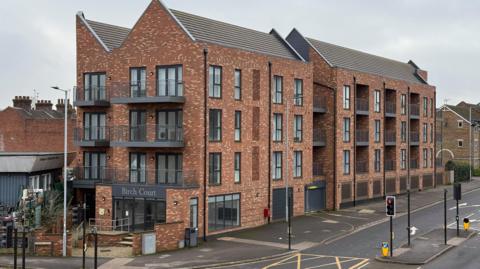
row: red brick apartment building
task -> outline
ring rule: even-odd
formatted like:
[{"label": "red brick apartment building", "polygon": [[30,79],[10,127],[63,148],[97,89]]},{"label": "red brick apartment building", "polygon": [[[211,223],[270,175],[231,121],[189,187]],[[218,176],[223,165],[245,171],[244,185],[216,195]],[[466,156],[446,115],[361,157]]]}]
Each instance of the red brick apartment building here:
[{"label": "red brick apartment building", "polygon": [[[423,169],[419,164],[422,150],[433,148],[433,142],[422,142],[419,134],[423,123],[433,124],[434,88],[426,83],[426,72],[418,69],[413,63],[405,64],[357,52],[353,53],[385,62],[400,68],[379,74],[331,65],[306,38],[286,42],[274,29],[265,33],[169,9],[161,1],[153,0],[131,29],[89,20],[80,12],[77,16],[77,86],[75,104],[78,109],[75,142],[78,146],[76,178],[74,182],[77,200],[87,202],[97,226],[107,229],[126,226],[135,231],[155,231],[157,235],[157,249],[173,248],[183,237],[183,228],[198,227],[200,236],[256,226],[285,218],[287,194],[285,188],[287,180],[293,215],[325,208],[339,208],[340,204],[405,191],[406,176],[411,175],[412,187],[422,188],[432,185],[433,164]],[[351,118],[351,140],[343,143],[341,126],[345,117]],[[384,140],[384,129],[380,130],[381,142],[375,142],[374,119],[378,119],[389,134]],[[344,85],[351,88],[348,100],[349,110],[342,110]],[[377,114],[373,101],[375,90],[380,90],[382,104]],[[402,141],[400,125],[404,120],[411,133]],[[373,167],[377,148],[381,150],[380,171]],[[407,165],[399,159],[402,149],[407,151],[409,161]],[[350,158],[345,165],[339,160],[343,159],[344,150],[350,150]],[[421,114],[424,96],[428,100],[427,115]],[[342,173],[347,165],[349,173]]]}]

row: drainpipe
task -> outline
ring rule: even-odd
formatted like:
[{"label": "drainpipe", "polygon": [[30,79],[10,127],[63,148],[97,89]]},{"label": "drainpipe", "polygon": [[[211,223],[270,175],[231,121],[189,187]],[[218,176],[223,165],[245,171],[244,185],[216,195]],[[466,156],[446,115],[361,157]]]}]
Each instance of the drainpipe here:
[{"label": "drainpipe", "polygon": [[354,91],[353,97],[354,95],[353,102],[353,115],[354,115],[353,119],[355,130],[353,133],[354,146],[353,151],[353,164],[351,168],[352,168],[353,174],[353,205],[355,208],[356,204],[356,148],[357,150],[356,133],[357,130],[356,121],[357,116],[356,111],[356,105],[357,91],[356,78],[354,75],[353,79],[354,85],[353,89],[354,87],[353,93]]},{"label": "drainpipe", "polygon": [[268,170],[268,205],[267,205],[269,213],[268,219],[268,223],[270,223],[271,219],[271,200],[272,182],[271,167],[272,163],[271,156],[271,145],[272,133],[271,126],[272,124],[271,119],[272,114],[271,116],[272,107],[271,109],[272,93],[272,64],[269,60],[268,65],[269,89],[268,114],[268,135],[267,133],[268,139],[268,166],[267,164]]},{"label": "drainpipe", "polygon": [[436,113],[436,89],[434,92],[434,97],[432,101],[433,103],[431,104],[433,108],[432,112],[434,117],[433,130],[430,131],[433,132],[433,151],[430,153],[433,153],[433,156],[431,156],[433,163],[434,167],[433,180],[433,185],[435,189],[437,185],[436,182],[437,172],[436,174],[437,169],[436,152]]},{"label": "drainpipe", "polygon": [[203,188],[203,241],[207,241],[206,236],[207,216],[206,212],[207,204],[207,180],[208,150],[207,148],[208,144],[207,116],[208,118],[207,105],[207,97],[208,93],[207,78],[207,63],[208,49],[204,48],[203,52],[204,58],[204,164],[203,173],[204,177]]},{"label": "drainpipe", "polygon": [[383,113],[383,118],[384,120],[383,127],[384,132],[383,133],[383,198],[385,201],[386,195],[386,167],[385,169],[386,163],[386,129],[386,101],[387,103],[386,89],[385,82],[383,82],[383,90],[384,96],[383,94],[384,99],[383,106],[384,104]]}]

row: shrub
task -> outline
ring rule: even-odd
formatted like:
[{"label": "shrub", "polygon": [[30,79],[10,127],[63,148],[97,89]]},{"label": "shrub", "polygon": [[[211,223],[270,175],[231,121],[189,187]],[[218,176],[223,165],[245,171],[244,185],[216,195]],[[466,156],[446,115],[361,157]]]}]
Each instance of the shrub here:
[{"label": "shrub", "polygon": [[455,169],[455,162],[454,162],[451,160],[450,160],[446,162],[445,166],[445,170],[447,171],[451,171]]},{"label": "shrub", "polygon": [[466,181],[470,179],[470,166],[468,163],[460,162],[455,162],[454,168],[455,182],[457,182]]}]

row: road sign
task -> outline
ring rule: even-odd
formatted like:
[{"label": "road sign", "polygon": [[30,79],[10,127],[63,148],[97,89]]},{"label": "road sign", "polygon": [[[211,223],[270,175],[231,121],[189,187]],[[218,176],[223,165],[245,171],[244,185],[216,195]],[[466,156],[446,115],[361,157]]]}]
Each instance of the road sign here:
[{"label": "road sign", "polygon": [[395,216],[396,212],[396,203],[395,205],[396,200],[395,196],[387,196],[386,199],[386,215],[389,216]]}]

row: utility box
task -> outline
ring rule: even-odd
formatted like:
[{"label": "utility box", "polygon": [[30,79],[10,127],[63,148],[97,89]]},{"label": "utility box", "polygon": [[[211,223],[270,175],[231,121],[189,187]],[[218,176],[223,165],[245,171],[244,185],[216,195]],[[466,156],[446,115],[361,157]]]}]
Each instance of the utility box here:
[{"label": "utility box", "polygon": [[144,233],[146,234],[142,234],[142,254],[144,255],[148,254],[152,254],[156,253],[156,234],[154,233]]},{"label": "utility box", "polygon": [[185,247],[196,247],[198,243],[198,228],[194,227],[195,228],[186,228],[185,231]]}]

